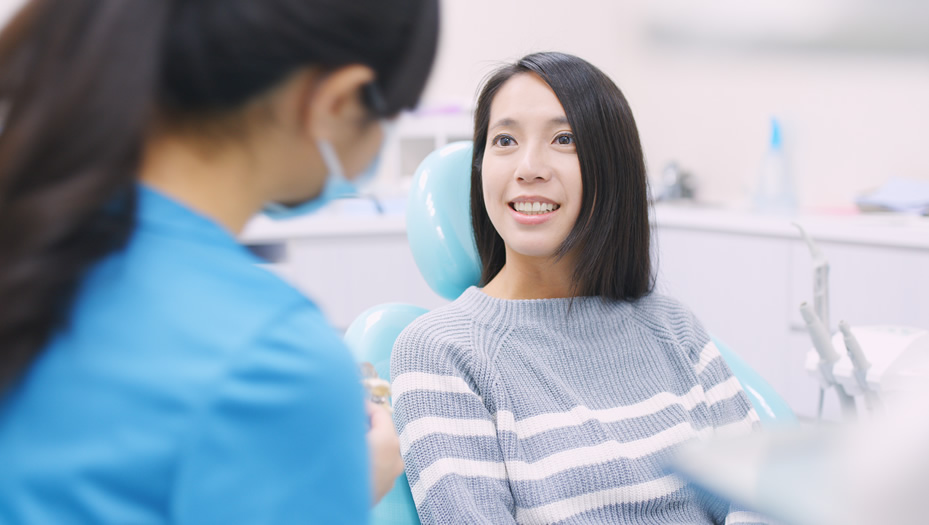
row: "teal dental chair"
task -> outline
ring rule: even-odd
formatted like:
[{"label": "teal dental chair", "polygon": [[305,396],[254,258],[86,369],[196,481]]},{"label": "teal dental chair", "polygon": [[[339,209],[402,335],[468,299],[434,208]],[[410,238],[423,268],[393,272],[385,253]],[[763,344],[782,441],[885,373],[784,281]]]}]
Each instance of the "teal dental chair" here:
[{"label": "teal dental chair", "polygon": [[[418,268],[431,288],[442,297],[454,301],[467,287],[477,284],[480,276],[480,264],[472,233],[469,205],[472,146],[470,142],[455,142],[432,153],[420,164],[414,177],[409,199],[406,222],[409,243]],[[390,357],[395,339],[410,322],[428,310],[409,304],[390,303],[373,307],[359,315],[346,331],[345,340],[359,362],[371,362],[382,379],[390,377]],[[796,421],[794,414],[786,403],[763,378],[720,341],[713,339],[727,363],[740,382],[765,426]],[[394,487],[373,510],[371,524],[376,525],[416,525],[420,523],[405,473],[399,477]]]}]

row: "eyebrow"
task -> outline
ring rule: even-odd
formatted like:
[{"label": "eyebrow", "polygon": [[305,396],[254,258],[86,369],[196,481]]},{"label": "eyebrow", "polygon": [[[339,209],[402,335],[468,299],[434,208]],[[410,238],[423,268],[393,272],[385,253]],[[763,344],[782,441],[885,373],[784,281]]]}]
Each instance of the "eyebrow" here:
[{"label": "eyebrow", "polygon": [[[493,129],[499,127],[509,127],[517,125],[517,120],[507,117],[499,120],[492,124],[488,129]],[[560,116],[549,119],[548,123],[558,125],[569,125],[568,119],[564,116]]]}]

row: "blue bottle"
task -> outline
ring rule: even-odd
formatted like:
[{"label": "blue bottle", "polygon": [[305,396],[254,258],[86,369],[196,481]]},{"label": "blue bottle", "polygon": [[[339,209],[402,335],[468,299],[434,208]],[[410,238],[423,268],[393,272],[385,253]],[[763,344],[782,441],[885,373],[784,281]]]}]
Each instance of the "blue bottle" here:
[{"label": "blue bottle", "polygon": [[762,161],[753,198],[754,208],[758,211],[766,213],[774,213],[791,214],[796,211],[797,203],[794,184],[784,150],[780,122],[775,118],[771,118],[771,131],[769,147]]}]

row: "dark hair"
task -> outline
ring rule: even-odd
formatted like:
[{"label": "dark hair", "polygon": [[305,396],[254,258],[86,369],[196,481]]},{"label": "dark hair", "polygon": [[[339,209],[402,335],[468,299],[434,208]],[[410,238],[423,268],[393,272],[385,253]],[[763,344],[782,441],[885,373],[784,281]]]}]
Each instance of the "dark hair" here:
[{"label": "dark hair", "polygon": [[190,119],[233,113],[301,68],[315,65],[325,70],[359,63],[373,68],[377,80],[363,91],[370,109],[379,116],[393,115],[417,103],[432,65],[437,41],[438,0],[131,0],[31,0],[0,33],[0,306],[0,387],[9,386],[68,317],[68,310],[83,276],[96,261],[125,244],[134,227],[136,175],[145,138],[162,114]]},{"label": "dark hair", "polygon": [[496,276],[505,263],[505,245],[486,212],[482,188],[482,166],[493,99],[502,86],[516,74],[535,74],[551,87],[561,104],[575,137],[582,182],[582,203],[577,221],[557,253],[560,258],[577,249],[573,280],[575,296],[596,296],[616,300],[634,300],[651,292],[655,285],[651,270],[647,178],[643,153],[632,112],[622,92],[603,72],[584,60],[568,54],[548,52],[529,55],[492,73],[480,92],[475,113],[474,143],[471,176],[471,216],[478,252],[482,263],[481,285],[485,285]]}]

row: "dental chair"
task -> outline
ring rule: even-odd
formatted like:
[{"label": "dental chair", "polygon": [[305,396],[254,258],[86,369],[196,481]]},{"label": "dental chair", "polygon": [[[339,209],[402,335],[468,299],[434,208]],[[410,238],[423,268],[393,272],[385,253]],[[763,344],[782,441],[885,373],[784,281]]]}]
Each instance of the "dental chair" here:
[{"label": "dental chair", "polygon": [[[418,268],[431,288],[442,297],[453,301],[469,286],[478,284],[481,268],[471,228],[469,204],[472,142],[455,142],[432,153],[420,164],[414,177],[407,209],[407,230],[409,243]],[[428,310],[410,304],[390,303],[373,307],[359,315],[346,331],[345,338],[357,361],[371,363],[381,378],[390,378],[390,358],[394,341],[408,324]],[[745,391],[764,425],[768,426],[797,420],[790,408],[762,377],[720,341],[714,338],[717,347]],[[399,477],[394,487],[372,511],[371,525],[416,525],[420,523],[405,473]]]}]

